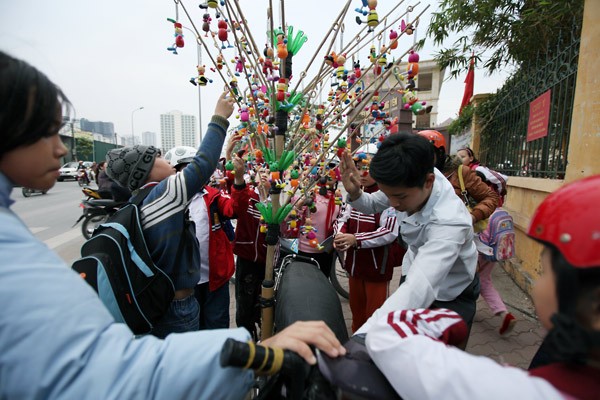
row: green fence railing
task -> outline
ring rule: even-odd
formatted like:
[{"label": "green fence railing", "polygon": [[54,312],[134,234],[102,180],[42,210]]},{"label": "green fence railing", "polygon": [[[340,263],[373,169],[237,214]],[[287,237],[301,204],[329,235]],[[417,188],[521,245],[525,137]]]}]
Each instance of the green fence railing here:
[{"label": "green fence railing", "polygon": [[[483,115],[489,115],[482,126],[479,157],[483,164],[511,176],[526,176],[542,178],[560,179],[564,178],[566,167],[576,82],[580,40],[580,29],[575,27],[567,40],[554,51],[552,56],[543,55],[539,57],[537,62],[523,68],[513,75],[497,93],[481,105]],[[551,89],[551,101],[547,136],[527,142],[527,134],[530,104],[534,99]]]}]

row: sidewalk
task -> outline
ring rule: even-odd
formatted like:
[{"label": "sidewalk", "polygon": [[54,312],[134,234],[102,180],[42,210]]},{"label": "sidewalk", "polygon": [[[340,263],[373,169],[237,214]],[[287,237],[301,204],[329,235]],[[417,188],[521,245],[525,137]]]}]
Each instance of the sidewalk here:
[{"label": "sidewalk", "polygon": [[[511,313],[517,318],[517,322],[512,332],[504,336],[500,336],[498,332],[501,322],[500,318],[493,315],[481,297],[478,299],[477,311],[466,351],[472,354],[490,357],[498,362],[526,369],[545,335],[545,331],[536,318],[534,308],[531,299],[515,284],[507,273],[500,267],[495,267],[492,274],[494,285],[501,295]],[[230,283],[230,326],[235,328],[235,306],[234,285]],[[340,298],[348,330],[350,333],[351,317],[348,300]],[[394,291],[398,286],[400,269],[397,268],[389,290]]]}]

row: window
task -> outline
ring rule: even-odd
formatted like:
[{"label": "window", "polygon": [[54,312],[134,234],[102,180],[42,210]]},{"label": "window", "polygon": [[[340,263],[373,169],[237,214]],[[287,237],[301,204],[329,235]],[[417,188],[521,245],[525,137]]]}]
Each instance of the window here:
[{"label": "window", "polygon": [[417,86],[420,92],[421,91],[431,91],[432,89],[432,74],[430,73],[427,73],[423,74],[419,74],[417,77]]}]

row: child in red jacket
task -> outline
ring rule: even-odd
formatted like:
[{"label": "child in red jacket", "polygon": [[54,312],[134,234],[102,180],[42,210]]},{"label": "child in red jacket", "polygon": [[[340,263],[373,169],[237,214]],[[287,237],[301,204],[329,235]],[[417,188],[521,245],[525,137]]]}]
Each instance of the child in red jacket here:
[{"label": "child in red jacket", "polygon": [[[392,207],[382,213],[371,215],[360,213],[347,204],[343,206],[340,217],[334,222],[334,246],[337,250],[346,252],[344,268],[349,273],[349,303],[352,314],[352,332],[356,331],[384,302],[389,294],[389,283],[392,278],[394,267],[402,264],[402,257],[405,251],[397,242],[398,228],[395,211]],[[366,192],[374,192],[378,190],[376,182],[367,174],[361,177],[361,184]]]},{"label": "child in red jacket", "polygon": [[262,282],[265,276],[265,268],[266,252],[265,233],[261,232],[261,215],[256,205],[260,200],[259,192],[268,192],[269,183],[265,176],[259,171],[259,184],[256,188],[246,184],[244,179],[245,167],[244,161],[236,155],[233,160],[235,174],[231,194],[233,200],[234,212],[238,216],[235,234],[235,238],[233,251],[236,256],[235,288],[236,306],[236,326],[245,327],[252,335],[254,339],[258,341],[258,329],[260,325],[261,311],[259,303]]}]

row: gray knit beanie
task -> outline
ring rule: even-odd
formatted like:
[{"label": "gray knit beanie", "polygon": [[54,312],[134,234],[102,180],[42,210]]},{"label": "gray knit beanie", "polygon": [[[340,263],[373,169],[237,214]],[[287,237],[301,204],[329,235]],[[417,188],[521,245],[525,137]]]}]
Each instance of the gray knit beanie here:
[{"label": "gray knit beanie", "polygon": [[158,154],[158,149],[152,146],[136,145],[137,146],[114,149],[108,152],[106,156],[107,163],[106,172],[109,177],[120,185],[128,188],[133,191],[138,189],[145,184]]}]

